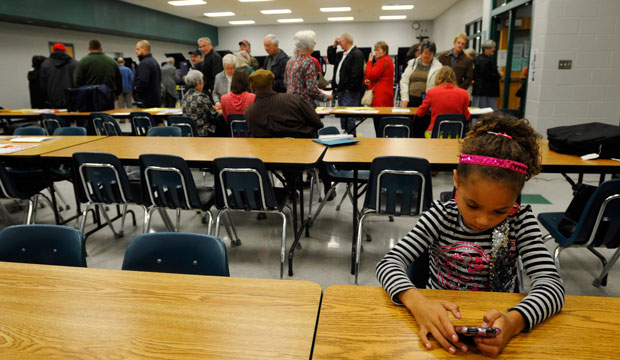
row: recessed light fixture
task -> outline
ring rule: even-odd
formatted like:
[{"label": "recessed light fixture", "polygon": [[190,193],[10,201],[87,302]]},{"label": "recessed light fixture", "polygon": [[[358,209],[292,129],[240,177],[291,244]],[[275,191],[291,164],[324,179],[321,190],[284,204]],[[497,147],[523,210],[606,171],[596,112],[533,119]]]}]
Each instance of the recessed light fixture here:
[{"label": "recessed light fixture", "polygon": [[235,21],[229,21],[229,24],[234,25],[244,25],[255,24],[255,21],[253,20],[239,20]]},{"label": "recessed light fixture", "polygon": [[323,12],[346,12],[351,11],[351,7],[329,7],[327,8],[320,8],[320,11]]},{"label": "recessed light fixture", "polygon": [[382,10],[410,10],[414,8],[414,5],[383,5],[382,8]]},{"label": "recessed light fixture", "polygon": [[289,14],[293,12],[289,9],[272,9],[270,10],[261,10],[260,12],[263,14]]},{"label": "recessed light fixture", "polygon": [[353,21],[354,19],[354,17],[328,17],[328,21]]},{"label": "recessed light fixture", "polygon": [[202,0],[178,0],[174,1],[168,1],[169,4],[175,6],[181,6],[198,5],[202,5],[207,4],[207,2]]},{"label": "recessed light fixture", "polygon": [[235,13],[231,12],[214,12],[210,13],[204,13],[205,16],[210,17],[220,17],[235,16]]},{"label": "recessed light fixture", "polygon": [[380,20],[400,20],[405,19],[408,17],[405,15],[391,15],[387,16],[383,15],[385,16],[380,16]]},{"label": "recessed light fixture", "polygon": [[305,21],[302,19],[304,18],[291,18],[287,19],[278,19],[276,20],[280,23],[297,23]]}]

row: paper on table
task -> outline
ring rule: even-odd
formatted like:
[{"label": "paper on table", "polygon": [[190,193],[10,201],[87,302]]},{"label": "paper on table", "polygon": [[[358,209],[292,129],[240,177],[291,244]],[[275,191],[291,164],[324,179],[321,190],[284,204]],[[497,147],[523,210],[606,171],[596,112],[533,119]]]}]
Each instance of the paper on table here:
[{"label": "paper on table", "polygon": [[42,142],[47,140],[56,139],[53,137],[17,137],[10,140],[12,142],[18,142],[37,143]]},{"label": "paper on table", "polygon": [[409,113],[411,112],[409,108],[392,108],[392,112],[395,113]]},{"label": "paper on table", "polygon": [[471,109],[469,110],[471,115],[479,115],[491,113],[494,111],[492,108],[488,107],[487,108]]},{"label": "paper on table", "polygon": [[30,148],[38,146],[37,144],[27,145],[22,145],[6,144],[0,146],[0,154],[7,154],[12,153]]},{"label": "paper on table", "polygon": [[353,139],[353,135],[351,134],[332,134],[330,135],[320,135],[319,138],[321,140],[338,140],[349,139]]},{"label": "paper on table", "polygon": [[128,116],[131,114],[128,112],[116,112],[111,115],[115,116]]},{"label": "paper on table", "polygon": [[322,107],[321,108],[317,107],[315,110],[318,115],[327,115],[331,113],[331,109]]}]

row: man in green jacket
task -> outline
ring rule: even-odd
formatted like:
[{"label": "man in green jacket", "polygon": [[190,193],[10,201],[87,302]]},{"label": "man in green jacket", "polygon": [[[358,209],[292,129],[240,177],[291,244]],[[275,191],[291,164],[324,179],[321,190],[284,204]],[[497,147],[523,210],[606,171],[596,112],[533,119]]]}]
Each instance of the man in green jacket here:
[{"label": "man in green jacket", "polygon": [[74,77],[74,83],[76,87],[88,85],[105,85],[110,88],[116,99],[121,94],[123,89],[122,76],[116,63],[113,59],[102,52],[101,42],[95,39],[89,42],[89,54],[80,60],[75,70]]}]

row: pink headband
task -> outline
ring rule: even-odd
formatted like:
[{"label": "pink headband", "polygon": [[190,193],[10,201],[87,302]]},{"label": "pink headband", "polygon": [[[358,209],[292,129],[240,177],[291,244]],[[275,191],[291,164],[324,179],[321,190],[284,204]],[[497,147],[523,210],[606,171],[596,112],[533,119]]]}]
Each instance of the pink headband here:
[{"label": "pink headband", "polygon": [[495,167],[502,168],[514,171],[522,174],[527,175],[528,166],[522,163],[516,161],[505,159],[500,159],[492,157],[477,155],[461,154],[459,161],[460,163],[473,164],[478,165]]}]

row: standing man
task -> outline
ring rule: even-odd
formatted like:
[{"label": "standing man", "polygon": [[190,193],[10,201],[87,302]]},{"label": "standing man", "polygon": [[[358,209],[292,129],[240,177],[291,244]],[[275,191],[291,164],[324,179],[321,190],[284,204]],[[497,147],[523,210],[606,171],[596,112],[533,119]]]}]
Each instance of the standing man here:
[{"label": "standing man", "polygon": [[275,76],[274,83],[274,91],[281,93],[286,93],[286,87],[284,84],[284,78],[286,69],[286,65],[289,59],[289,57],[283,50],[279,49],[279,40],[275,34],[267,34],[264,39],[264,48],[268,55],[263,64],[263,68],[272,72]]},{"label": "standing man", "polygon": [[496,49],[496,43],[492,40],[487,40],[481,44],[482,53],[475,58],[473,91],[472,106],[483,108],[490,107],[494,110],[497,110],[497,99],[500,93],[500,80],[503,75],[503,71],[499,72],[492,58]]},{"label": "standing man", "polygon": [[133,99],[132,98],[132,88],[134,75],[132,70],[125,66],[125,61],[122,57],[118,57],[117,61],[122,78],[123,88],[122,94],[120,95],[117,108],[132,108]]},{"label": "standing man", "polygon": [[191,69],[198,70],[199,70],[200,64],[202,63],[203,59],[200,49],[196,48],[196,49],[189,51],[188,53],[190,56]]},{"label": "standing man", "polygon": [[42,98],[46,105],[52,108],[66,108],[66,103],[65,88],[73,88],[74,82],[73,75],[78,63],[65,52],[66,48],[64,44],[60,43],[55,43],[52,48],[53,52],[50,57],[42,62],[40,69],[40,85],[42,93]]},{"label": "standing man", "polygon": [[198,39],[198,46],[203,55],[203,61],[199,69],[203,73],[204,79],[204,85],[203,92],[210,94],[212,91],[214,86],[215,76],[223,70],[222,60],[220,55],[214,50],[211,41],[207,36],[202,38]]},{"label": "standing man", "polygon": [[161,71],[159,65],[150,53],[151,48],[150,43],[146,40],[142,40],[136,43],[136,54],[140,61],[135,74],[133,86],[133,93],[135,101],[142,107],[148,108],[153,107],[159,107],[161,104]]},{"label": "standing man", "polygon": [[[335,69],[332,83],[337,93],[339,106],[360,106],[363,85],[364,73],[364,57],[362,51],[355,46],[352,35],[348,33],[345,33],[335,39],[334,44],[327,49],[328,62],[334,65]],[[355,118],[341,118],[341,127],[348,133],[355,135]],[[343,51],[337,52],[339,44]]]},{"label": "standing man", "polygon": [[74,79],[75,87],[79,87],[87,85],[106,85],[112,92],[115,98],[120,96],[123,90],[123,83],[122,76],[116,61],[102,52],[101,41],[94,39],[89,42],[89,54],[80,60],[75,70]]},{"label": "standing man", "polygon": [[251,55],[251,45],[248,40],[243,40],[239,42],[239,51],[246,51],[250,57],[250,66],[254,71],[258,69],[259,68],[259,64],[257,59]]},{"label": "standing man", "polygon": [[467,34],[461,33],[454,38],[454,49],[446,51],[439,54],[438,59],[442,65],[451,67],[456,75],[457,86],[463,89],[467,90],[472,83],[473,77],[473,59],[464,52],[464,49],[468,41]]},{"label": "standing man", "polygon": [[165,90],[163,97],[163,106],[167,108],[172,108],[176,107],[177,95],[176,85],[180,82],[180,77],[178,72],[174,65],[175,61],[173,57],[166,58],[166,63],[163,64],[161,68],[161,80]]}]

